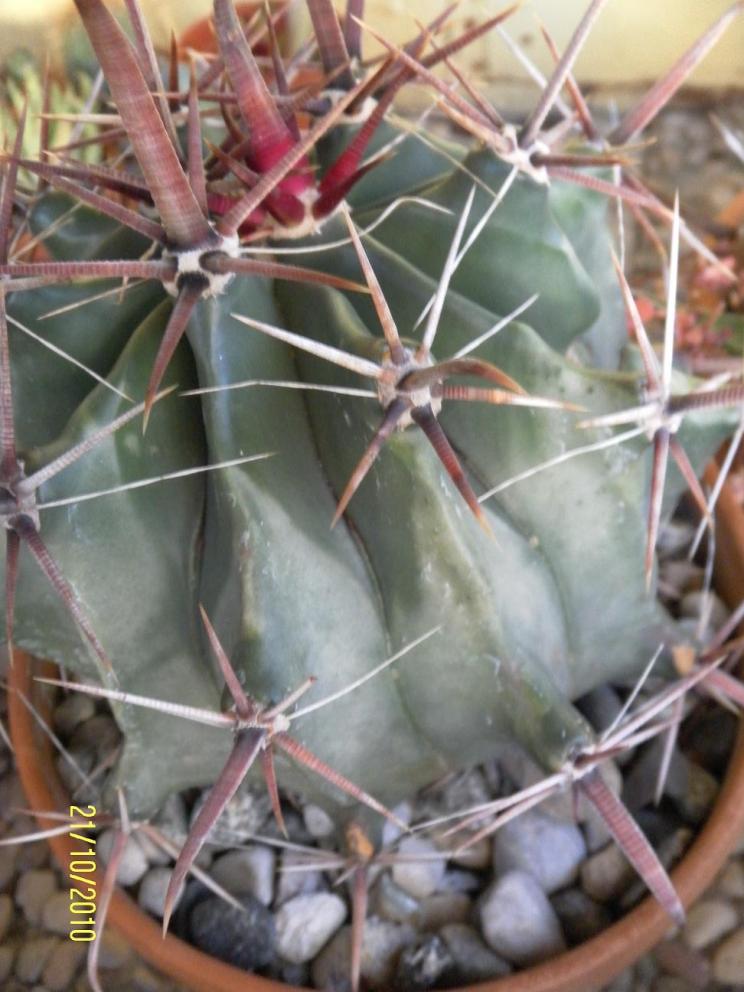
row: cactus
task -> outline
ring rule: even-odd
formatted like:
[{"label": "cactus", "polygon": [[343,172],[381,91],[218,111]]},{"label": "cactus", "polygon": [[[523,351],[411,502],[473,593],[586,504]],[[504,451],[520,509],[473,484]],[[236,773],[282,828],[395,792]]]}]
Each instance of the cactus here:
[{"label": "cactus", "polygon": [[[215,817],[258,755],[279,816],[276,782],[319,800],[347,820],[360,801],[379,813],[449,769],[486,759],[505,741],[517,741],[555,774],[595,748],[593,732],[571,702],[600,683],[634,678],[660,643],[675,644],[675,629],[652,595],[653,554],[659,517],[692,484],[705,462],[738,423],[742,386],[712,392],[654,359],[612,249],[606,192],[673,223],[672,243],[695,237],[673,212],[639,186],[622,147],[553,148],[543,125],[601,2],[594,0],[527,125],[517,134],[474,91],[461,98],[430,70],[508,16],[508,10],[425,54],[447,13],[363,75],[360,21],[337,18],[328,0],[309,0],[320,59],[303,68],[306,88],[293,90],[270,23],[251,30],[268,41],[272,68],[256,61],[230,0],[214,0],[219,57],[191,67],[190,82],[176,58],[165,87],[136,3],[127,3],[135,41],[130,42],[100,0],[75,0],[108,84],[119,122],[101,124],[98,159],[75,158],[73,145],[36,160],[23,153],[23,124],[6,164],[0,219],[3,522],[6,528],[6,634],[14,643],[61,664],[110,699],[127,744],[112,778],[138,817],[152,811],[175,789],[218,782],[176,875],[181,879]],[[389,113],[397,92],[415,77],[432,86],[448,112],[480,145],[400,130]],[[613,136],[618,147],[636,134],[735,15],[738,4]],[[643,360],[617,369],[625,341],[624,303],[630,308]],[[623,817],[595,780],[585,790],[614,824]],[[30,261],[14,238],[29,230],[47,255]],[[278,705],[299,687],[306,693],[299,713]],[[588,141],[597,133],[573,84]],[[19,171],[39,178],[40,194],[21,185]],[[219,713],[226,682],[236,713]],[[669,450],[680,467],[663,479]],[[667,888],[654,889],[680,915]]]}]

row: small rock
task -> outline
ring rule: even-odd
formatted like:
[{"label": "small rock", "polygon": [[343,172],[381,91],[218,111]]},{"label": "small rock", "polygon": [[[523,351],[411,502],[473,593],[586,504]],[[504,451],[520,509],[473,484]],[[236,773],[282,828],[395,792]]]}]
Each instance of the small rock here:
[{"label": "small rock", "polygon": [[256,897],[261,903],[267,906],[272,902],[274,890],[274,873],[276,857],[273,850],[269,847],[255,845],[245,849],[228,852],[215,860],[210,871],[212,878],[227,891],[234,895],[249,893]]},{"label": "small rock", "polygon": [[276,958],[265,972],[266,976],[278,982],[281,982],[294,988],[299,988],[306,989],[310,984],[310,969],[307,963],[296,964],[284,960],[280,958]]},{"label": "small rock", "polygon": [[691,987],[689,983],[680,978],[668,975],[661,975],[654,980],[653,988],[653,992],[691,992]]},{"label": "small rock", "polygon": [[100,760],[110,754],[119,744],[121,737],[121,733],[113,717],[106,714],[96,714],[77,727],[70,740],[70,748],[75,749],[93,749]]},{"label": "small rock", "polygon": [[166,893],[172,874],[172,868],[158,866],[149,869],[142,879],[139,887],[137,899],[140,907],[161,920],[164,914]]},{"label": "small rock", "polygon": [[[415,930],[406,924],[400,925],[371,916],[365,922],[361,955],[361,976],[371,988],[385,988],[390,986],[398,958],[403,948],[412,944],[416,938]],[[312,966],[312,977],[314,985],[319,989],[335,992],[350,992],[350,944],[351,926],[344,926],[317,957]]]},{"label": "small rock", "polygon": [[43,909],[45,904],[57,887],[55,874],[49,869],[30,871],[20,876],[15,891],[15,903],[21,908],[30,924],[36,925],[40,923]]},{"label": "small rock", "polygon": [[419,902],[408,893],[395,884],[387,873],[383,873],[371,893],[370,900],[376,914],[385,919],[397,922],[410,922],[419,908]]},{"label": "small rock", "polygon": [[716,950],[713,956],[713,975],[716,980],[724,984],[728,983],[737,987],[744,987],[744,928],[740,928],[724,940]]},{"label": "small rock", "polygon": [[399,853],[405,857],[419,860],[402,861],[393,865],[392,876],[397,885],[416,898],[421,899],[435,892],[444,876],[446,868],[446,858],[440,855],[435,845],[429,841],[415,837],[407,837],[399,844]]},{"label": "small rock", "polygon": [[710,962],[701,953],[690,948],[681,939],[673,939],[664,941],[656,947],[654,954],[655,960],[664,972],[686,981],[690,987],[701,992],[710,988],[711,970]]},{"label": "small rock", "polygon": [[189,820],[184,800],[180,793],[171,793],[161,808],[152,820],[152,824],[168,839],[179,846],[183,844],[188,833]]},{"label": "small rock", "polygon": [[308,894],[320,891],[326,888],[326,883],[321,872],[307,867],[308,857],[301,852],[284,851],[281,856],[277,880],[276,905],[280,905],[292,898],[302,894]]},{"label": "small rock", "polygon": [[488,838],[483,838],[480,840],[470,845],[459,853],[452,856],[451,860],[453,864],[467,868],[478,870],[482,870],[488,868],[491,863],[492,851]]},{"label": "small rock", "polygon": [[42,974],[42,980],[49,992],[64,992],[71,987],[76,973],[86,955],[86,945],[69,940],[65,940],[56,946],[47,961]]},{"label": "small rock", "polygon": [[597,734],[601,734],[605,730],[610,727],[622,709],[623,703],[618,693],[612,686],[605,684],[594,689],[580,698],[576,704],[578,708],[590,723]]},{"label": "small rock", "polygon": [[0,847],[0,892],[7,890],[10,886],[14,878],[16,867],[16,858],[17,848],[13,846]]},{"label": "small rock", "polygon": [[313,838],[318,839],[326,838],[332,836],[335,831],[335,825],[332,819],[323,809],[316,805],[312,804],[308,804],[303,811],[303,818],[305,826],[308,832]]},{"label": "small rock", "polygon": [[450,776],[440,787],[427,789],[416,804],[416,820],[426,820],[464,811],[474,806],[489,802],[493,797],[483,773],[477,767]]},{"label": "small rock", "polygon": [[736,928],[738,921],[738,914],[736,908],[729,903],[719,899],[703,899],[697,903],[688,911],[686,923],[683,930],[683,935],[688,945],[694,949],[702,949],[711,945]]},{"label": "small rock", "polygon": [[680,556],[687,551],[690,544],[694,538],[695,529],[689,522],[671,519],[664,524],[660,529],[658,537],[657,551],[660,556],[672,558]]},{"label": "small rock", "polygon": [[510,871],[491,885],[484,895],[479,908],[481,928],[487,943],[493,950],[515,964],[528,965],[542,961],[565,949],[565,944],[558,919],[542,888],[532,875],[519,871]]},{"label": "small rock", "polygon": [[6,893],[0,896],[0,944],[2,943],[9,929],[13,913],[13,903],[11,899]]},{"label": "small rock", "polygon": [[680,599],[687,593],[702,588],[704,581],[704,568],[684,558],[662,562],[660,566],[659,579],[673,595],[674,599]]},{"label": "small rock", "polygon": [[[403,832],[400,826],[389,819],[385,819],[382,828],[382,833],[381,838],[383,847],[389,847],[400,838]],[[393,808],[392,812],[399,821],[409,826],[413,816],[413,807],[411,803],[407,801],[403,801]]]},{"label": "small rock", "polygon": [[[662,865],[668,870],[680,859],[689,845],[693,836],[692,831],[687,828],[679,828],[656,845],[656,853]],[[620,906],[624,909],[631,908],[647,896],[648,890],[642,879],[635,877],[620,899]]]},{"label": "small rock", "polygon": [[20,981],[30,984],[37,982],[41,975],[51,955],[60,942],[56,937],[39,937],[24,942],[20,948],[15,963],[15,975]]},{"label": "small rock", "polygon": [[62,738],[69,739],[75,729],[80,725],[95,715],[95,703],[93,698],[77,691],[71,694],[56,707],[53,714],[53,727]]},{"label": "small rock", "polygon": [[0,946],[0,983],[3,983],[2,987],[5,988],[5,983],[12,971],[16,952],[16,948],[7,944]]},{"label": "small rock", "polygon": [[61,780],[70,793],[74,793],[77,804],[83,804],[93,801],[95,794],[95,789],[91,786],[80,789],[81,784],[92,771],[96,763],[96,753],[93,747],[75,747],[69,746],[66,755],[59,755],[54,761]]},{"label": "small rock", "polygon": [[422,900],[412,922],[419,929],[423,931],[437,931],[447,924],[465,923],[470,917],[473,906],[471,899],[466,894],[456,893],[436,893]]},{"label": "small rock", "polygon": [[[130,835],[126,840],[116,876],[117,884],[126,887],[136,885],[147,871],[149,866],[144,851],[137,841],[135,835]],[[117,831],[110,827],[99,835],[97,848],[100,856],[104,863],[108,863],[113,847]]]},{"label": "small rock", "polygon": [[472,927],[461,924],[449,924],[441,929],[440,936],[444,940],[455,963],[457,982],[478,982],[506,975],[511,971],[511,966],[487,947],[478,934]]},{"label": "small rock", "polygon": [[68,892],[60,891],[55,891],[46,901],[43,908],[41,918],[41,924],[44,929],[61,936],[68,936],[70,931],[70,896]]},{"label": "small rock", "polygon": [[612,917],[605,907],[596,902],[579,889],[570,889],[552,896],[551,903],[560,921],[564,935],[570,945],[578,945],[594,937],[612,923]]},{"label": "small rock", "polygon": [[426,992],[426,990],[444,988],[451,984],[455,969],[455,962],[445,942],[438,936],[432,935],[411,946],[404,949],[399,957],[393,985],[402,992]]},{"label": "small rock", "polygon": [[[256,792],[248,787],[241,787],[228,803],[217,821],[210,830],[207,839],[211,845],[226,847],[244,843],[261,830],[271,813],[270,797],[264,792]],[[192,826],[205,802],[210,790],[204,791],[192,810],[190,822]]]},{"label": "small rock", "polygon": [[744,898],[744,864],[739,859],[728,863],[718,878],[716,888],[722,894],[730,898],[739,899]]},{"label": "small rock", "polygon": [[226,962],[250,971],[267,966],[274,958],[276,951],[276,926],[272,914],[253,896],[248,894],[238,897],[242,910],[228,904],[218,897],[211,896],[196,905],[190,915],[191,929],[194,941],[199,948]]},{"label": "small rock", "polygon": [[329,893],[318,893],[306,895],[301,895],[283,904],[276,914],[277,949],[280,955],[288,961],[297,964],[309,961],[315,956],[341,926],[346,918],[347,910],[344,902],[339,896]]},{"label": "small rock", "polygon": [[601,903],[611,901],[623,892],[634,879],[634,871],[618,846],[614,842],[586,860],[580,870],[581,886],[587,895]]},{"label": "small rock", "polygon": [[493,861],[495,873],[499,875],[514,870],[528,872],[534,876],[545,892],[549,894],[570,884],[576,879],[580,865],[586,855],[586,846],[580,830],[573,824],[556,819],[536,809],[531,809],[514,819],[505,823],[495,834],[493,842]]},{"label": "small rock", "polygon": [[163,983],[159,976],[147,967],[141,964],[137,964],[130,973],[129,980],[131,984],[131,988],[126,992],[163,992]]},{"label": "small rock", "polygon": [[688,617],[697,619],[704,615],[707,619],[707,627],[711,633],[716,631],[724,625],[730,616],[730,612],[718,595],[713,591],[706,594],[701,591],[694,591],[686,594],[679,603],[679,612],[681,617]]}]

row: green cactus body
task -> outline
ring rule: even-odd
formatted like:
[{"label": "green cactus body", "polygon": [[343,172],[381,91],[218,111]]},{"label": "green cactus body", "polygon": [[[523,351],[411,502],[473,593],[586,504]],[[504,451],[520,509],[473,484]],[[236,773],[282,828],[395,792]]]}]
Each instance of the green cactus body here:
[{"label": "green cactus body", "polygon": [[[643,574],[649,459],[646,438],[575,457],[510,486],[482,504],[494,537],[486,537],[419,430],[399,431],[388,441],[335,530],[330,528],[336,501],[381,418],[378,400],[258,385],[194,397],[167,396],[156,404],[145,435],[135,420],[39,490],[41,504],[203,464],[270,452],[265,460],[42,511],[42,533],[105,646],[122,689],[218,710],[223,689],[195,610],[202,601],[245,686],[260,702],[278,701],[309,675],[318,677],[308,702],[342,689],[431,628],[441,628],[400,663],[342,699],[299,720],[292,733],[329,764],[386,803],[394,803],[447,770],[488,758],[499,744],[517,740],[548,769],[558,769],[593,739],[572,701],[596,685],[634,676],[661,642],[674,641],[674,627],[647,591]],[[544,186],[520,175],[453,276],[434,347],[438,360],[453,355],[534,293],[539,296],[520,323],[511,323],[478,351],[532,394],[574,404],[595,415],[638,405],[639,376],[581,367],[574,359],[590,354],[595,364],[615,369],[625,335],[621,301],[612,270],[605,203],[593,192]],[[370,387],[353,374],[236,322],[234,312],[377,361],[385,349],[370,296],[239,274],[217,296],[198,300],[164,382],[187,388],[226,386],[244,379]],[[429,149],[408,136],[395,155],[368,174],[349,196],[359,228],[375,223],[395,200],[416,195],[447,210],[435,212],[424,201],[401,203],[364,241],[401,335],[412,340],[419,315],[433,293],[473,177],[478,182],[470,230],[510,173],[488,150],[468,151],[442,142]],[[44,321],[41,316],[113,285],[101,282],[45,288],[9,298],[9,314],[75,356],[137,402],[143,395],[172,306],[156,283],[146,283]],[[13,330],[10,351],[19,440],[30,472],[124,410],[126,400]],[[450,402],[444,403],[440,419],[476,491],[483,492],[569,450],[611,435],[608,429],[578,430],[577,413]],[[155,808],[176,787],[213,782],[229,747],[228,735],[210,728],[175,728],[175,718],[115,703],[127,741],[117,774],[137,815]],[[16,643],[90,678],[95,673],[88,646],[32,561],[22,559],[15,627]],[[82,207],[61,224],[45,244],[57,259],[139,258],[148,242]],[[300,264],[358,281],[361,269],[352,246],[306,251],[346,237],[342,222],[332,218],[301,244]],[[680,434],[699,467],[736,424],[734,411],[690,413]],[[329,803],[340,795],[288,762],[281,763],[279,781]],[[50,193],[36,205],[31,223],[42,232],[65,212],[69,201]],[[318,152],[319,161],[333,161],[349,130],[339,127]],[[669,506],[683,489],[677,476],[666,487]],[[381,148],[396,134],[387,124],[375,137]]]}]

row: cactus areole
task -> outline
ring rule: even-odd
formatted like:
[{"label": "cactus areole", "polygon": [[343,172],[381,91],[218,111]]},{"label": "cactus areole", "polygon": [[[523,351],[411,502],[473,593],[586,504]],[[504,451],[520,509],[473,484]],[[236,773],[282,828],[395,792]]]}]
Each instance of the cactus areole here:
[{"label": "cactus areole", "polygon": [[[361,802],[381,812],[451,769],[490,758],[507,741],[521,744],[551,773],[566,769],[595,746],[593,733],[571,701],[599,684],[635,678],[660,644],[675,644],[675,626],[656,603],[647,563],[651,447],[645,424],[615,440],[614,414],[639,408],[644,374],[618,367],[627,340],[622,290],[613,266],[606,185],[638,209],[668,220],[672,213],[636,186],[609,183],[612,147],[592,141],[571,157],[555,147],[542,125],[572,65],[562,57],[531,121],[518,133],[472,92],[444,85],[430,70],[508,16],[509,9],[445,45],[433,42],[449,13],[363,71],[357,3],[340,19],[328,0],[308,0],[318,42],[284,64],[270,20],[240,21],[230,0],[214,0],[217,54],[177,53],[163,78],[135,0],[125,32],[100,0],[75,0],[106,81],[101,119],[89,108],[73,141],[37,158],[25,156],[22,120],[14,148],[4,156],[0,254],[2,468],[0,514],[8,537],[5,576],[7,637],[22,648],[59,663],[85,683],[106,685],[126,742],[111,782],[123,785],[132,814],[150,814],[173,790],[216,783],[215,816],[251,764],[262,768],[268,782],[311,796],[344,820]],[[674,437],[697,472],[738,421],[738,394],[728,404],[688,403]],[[471,138],[438,137],[421,121],[399,126],[391,110],[396,93],[416,79]],[[686,482],[670,473],[663,495],[670,509]],[[45,256],[32,258],[18,232],[44,244]],[[134,696],[176,704],[167,712],[135,704]],[[699,395],[680,374],[674,392]],[[76,153],[92,146],[101,152],[94,164]],[[589,22],[584,20],[569,51],[574,57]]]}]

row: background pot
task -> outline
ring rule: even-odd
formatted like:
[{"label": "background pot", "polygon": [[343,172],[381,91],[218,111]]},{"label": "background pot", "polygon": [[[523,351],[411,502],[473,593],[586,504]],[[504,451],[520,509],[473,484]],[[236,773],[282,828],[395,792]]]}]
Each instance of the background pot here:
[{"label": "background pot", "polygon": [[[508,977],[458,990],[465,992],[592,992],[613,978],[658,943],[670,929],[669,919],[659,905],[651,897],[595,938],[551,960]],[[196,992],[287,992],[288,986],[252,975],[213,959],[172,935],[162,938],[159,924],[145,913],[121,890],[115,891],[107,923],[117,929],[147,961]],[[32,681],[32,673],[40,674],[39,664],[19,650],[9,678],[9,706],[10,730],[20,777],[30,806],[36,810],[65,810],[69,801],[54,765],[52,748],[20,696],[30,697],[45,719],[49,714],[49,704],[41,687]],[[695,841],[671,876],[683,903],[687,908],[711,883],[744,832],[744,725],[740,725],[737,741],[715,807]],[[744,509],[739,505],[731,485],[722,489],[717,511],[716,589],[731,606],[744,599]],[[74,844],[64,835],[49,839],[58,864],[65,870]],[[706,474],[707,485],[714,484],[717,468],[710,466]],[[42,830],[58,823],[36,815]]]}]

